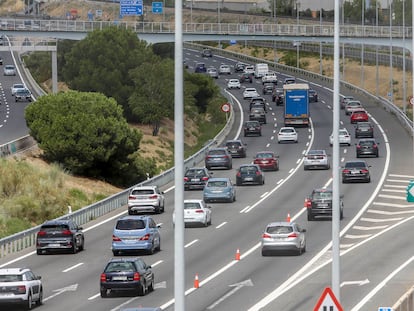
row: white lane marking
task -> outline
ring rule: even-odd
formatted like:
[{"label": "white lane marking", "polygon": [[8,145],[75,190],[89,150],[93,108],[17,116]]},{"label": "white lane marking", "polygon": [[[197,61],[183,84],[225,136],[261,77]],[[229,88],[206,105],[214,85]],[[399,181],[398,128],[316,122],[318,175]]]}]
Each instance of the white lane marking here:
[{"label": "white lane marking", "polygon": [[151,263],[151,267],[154,267],[162,263],[163,261],[164,260],[160,260],[156,262],[152,264]]},{"label": "white lane marking", "polygon": [[165,190],[164,193],[167,193],[172,190],[175,189],[175,186],[171,186],[171,187]]},{"label": "white lane marking", "polygon": [[306,144],[306,146],[307,148],[310,144],[308,141]]},{"label": "white lane marking", "polygon": [[406,190],[390,189],[382,189],[383,192],[387,192],[400,193],[406,193]]},{"label": "white lane marking", "polygon": [[341,160],[339,161],[344,162],[345,158],[341,158]]},{"label": "white lane marking", "polygon": [[246,206],[245,208],[240,211],[240,213],[244,213],[244,211],[250,208],[250,206]]},{"label": "white lane marking", "polygon": [[274,136],[270,136],[272,137],[269,139],[274,140]]},{"label": "white lane marking", "polygon": [[385,206],[401,208],[413,208],[414,206],[414,205],[398,204],[393,203],[377,202],[373,202],[373,205]]},{"label": "white lane marking", "polygon": [[305,150],[304,150],[302,151],[302,155],[304,155],[308,152]]},{"label": "white lane marking", "polygon": [[358,235],[354,235],[348,234],[344,236],[346,237],[344,238],[354,239],[358,239],[367,238],[371,236],[372,236],[372,234]]},{"label": "white lane marking", "polygon": [[282,179],[280,180],[276,183],[278,185],[284,181],[284,179]]},{"label": "white lane marking", "polygon": [[[406,186],[404,185],[392,185],[386,184],[385,183],[384,188],[386,187],[389,188],[393,188],[406,189]],[[383,189],[384,192],[386,189]]]},{"label": "white lane marking", "polygon": [[92,300],[97,298],[100,297],[100,293],[96,294],[88,298],[88,300]]},{"label": "white lane marking", "polygon": [[290,169],[288,173],[290,174],[296,169],[293,168],[291,169]]},{"label": "white lane marking", "polygon": [[267,149],[270,145],[270,143],[269,143],[266,145]]},{"label": "white lane marking", "polygon": [[390,212],[392,211],[386,211],[374,209],[368,209],[367,212],[375,214],[386,215],[399,215],[410,214],[414,213],[414,211],[413,210],[399,211]]},{"label": "white lane marking", "polygon": [[246,213],[247,213],[254,209],[254,206],[253,206],[251,207],[250,207],[243,212]]},{"label": "white lane marking", "polygon": [[192,241],[185,245],[184,248],[187,248],[191,246],[199,241],[200,240],[196,239]]},{"label": "white lane marking", "polygon": [[74,269],[84,264],[85,263],[79,263],[62,271],[64,273],[65,273]]},{"label": "white lane marking", "polygon": [[227,224],[227,222],[223,222],[217,226],[216,225],[216,229],[218,229],[222,227],[226,224]]},{"label": "white lane marking", "polygon": [[235,101],[239,107],[240,113],[240,122],[239,127],[235,135],[234,139],[236,139],[240,136],[242,129],[244,121],[244,117],[243,108],[241,104],[234,95],[226,90],[225,90],[231,97],[231,98],[235,100]]},{"label": "white lane marking", "polygon": [[343,151],[344,155],[345,154],[347,153],[347,149],[345,148]]},{"label": "white lane marking", "polygon": [[408,178],[414,178],[414,176],[408,175],[391,174],[388,175],[391,176],[395,177]]},{"label": "white lane marking", "polygon": [[273,130],[273,133],[276,133],[276,130]]},{"label": "white lane marking", "polygon": [[333,179],[332,176],[325,184],[323,187],[324,188],[328,188],[331,183],[332,183]]},{"label": "white lane marking", "polygon": [[392,179],[388,179],[385,181],[390,182],[402,183],[406,183],[409,181],[407,180],[398,180]]},{"label": "white lane marking", "polygon": [[378,197],[392,199],[404,200],[404,201],[406,200],[406,196],[397,196],[389,195],[382,194],[378,195]]},{"label": "white lane marking", "polygon": [[297,165],[301,160],[302,159],[298,159],[296,162]]},{"label": "white lane marking", "polygon": [[269,193],[267,192],[263,193],[260,197],[261,198],[267,195]]},{"label": "white lane marking", "polygon": [[390,222],[399,221],[403,219],[402,217],[396,218],[394,218],[378,219],[374,218],[363,217],[359,220],[372,223],[377,223]]},{"label": "white lane marking", "polygon": [[380,230],[384,229],[388,227],[388,225],[384,225],[382,226],[367,226],[369,227],[363,226],[354,226],[353,229],[358,230],[368,231],[371,230]]}]

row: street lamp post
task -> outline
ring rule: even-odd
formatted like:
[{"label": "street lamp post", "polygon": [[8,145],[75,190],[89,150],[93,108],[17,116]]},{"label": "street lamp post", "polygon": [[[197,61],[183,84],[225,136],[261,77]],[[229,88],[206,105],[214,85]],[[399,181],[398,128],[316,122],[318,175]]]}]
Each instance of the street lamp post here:
[{"label": "street lamp post", "polygon": [[[322,40],[320,43],[320,74],[321,76],[323,72],[322,57]],[[322,5],[321,3],[320,14],[320,26],[321,36],[322,34]]]},{"label": "street lamp post", "polygon": [[392,56],[393,52],[392,29],[392,20],[393,16],[392,11],[392,4],[391,0],[389,0],[389,27],[390,39],[389,54],[390,58],[389,60],[390,66],[389,64],[390,70],[390,91],[389,93],[391,102],[393,102],[393,54]]},{"label": "street lamp post", "polygon": [[[376,45],[376,96],[380,95],[379,94],[379,75],[378,58],[378,45]],[[378,3],[376,0],[376,29],[378,29]]]},{"label": "street lamp post", "polygon": [[[361,49],[361,87],[363,90],[364,86],[364,45],[362,42]],[[362,9],[361,14],[361,22],[362,29],[363,33],[364,31],[365,8],[365,0],[362,0],[361,3],[362,3],[361,8]]]},{"label": "street lamp post", "polygon": [[405,29],[406,31],[405,22],[405,0],[402,0],[402,10],[403,18],[402,16],[403,27],[402,25],[403,31],[403,47],[404,45],[403,52],[403,108],[404,114],[406,111],[406,102],[407,96],[406,91],[406,58],[405,39]]},{"label": "street lamp post", "polygon": [[[299,9],[300,3],[298,2],[296,2],[296,7],[297,23],[297,35],[299,35]],[[299,59],[299,52],[300,42],[296,42],[297,58],[297,67],[298,69],[300,64]]]}]

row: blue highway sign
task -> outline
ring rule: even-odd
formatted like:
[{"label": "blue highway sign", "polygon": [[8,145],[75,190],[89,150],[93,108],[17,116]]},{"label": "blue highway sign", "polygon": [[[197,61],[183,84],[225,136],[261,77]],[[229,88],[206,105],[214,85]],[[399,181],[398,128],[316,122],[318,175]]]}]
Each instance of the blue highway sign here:
[{"label": "blue highway sign", "polygon": [[155,14],[162,14],[163,12],[163,3],[161,2],[152,2],[152,13]]}]

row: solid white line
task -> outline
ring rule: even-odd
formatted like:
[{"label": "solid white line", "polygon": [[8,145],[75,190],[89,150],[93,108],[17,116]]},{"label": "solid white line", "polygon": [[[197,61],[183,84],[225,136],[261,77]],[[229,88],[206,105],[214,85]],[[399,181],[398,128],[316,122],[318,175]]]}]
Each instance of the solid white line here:
[{"label": "solid white line", "polygon": [[92,300],[97,298],[100,297],[100,293],[96,294],[88,298],[88,300]]},{"label": "solid white line", "polygon": [[260,197],[261,198],[267,195],[269,193],[267,192],[263,193]]},{"label": "solid white line", "polygon": [[388,182],[404,183],[408,183],[410,181],[408,180],[404,180],[400,179],[402,180],[390,179],[385,180]]},{"label": "solid white line", "polygon": [[217,226],[216,225],[216,229],[218,229],[222,227],[226,224],[227,224],[227,222],[223,222]]},{"label": "solid white line", "polygon": [[171,186],[171,187],[165,190],[164,193],[167,193],[175,188],[175,186]]},{"label": "solid white line", "polygon": [[246,211],[245,209],[244,213],[247,213],[254,209],[255,206],[251,206],[253,207],[249,207]]},{"label": "solid white line", "polygon": [[298,159],[296,162],[297,165],[301,160],[302,159]]},{"label": "solid white line", "polygon": [[414,210],[400,211],[391,212],[389,211],[376,210],[372,209],[368,209],[367,212],[372,213],[384,215],[395,215],[410,214],[414,213]]},{"label": "solid white line", "polygon": [[282,179],[280,180],[276,183],[278,185],[284,181],[284,179]]},{"label": "solid white line", "polygon": [[82,265],[83,265],[83,263],[79,263],[62,271],[64,273],[65,273],[74,269]]},{"label": "solid white line", "polygon": [[250,206],[246,206],[245,208],[240,211],[240,213],[244,213],[244,211],[250,208]]},{"label": "solid white line", "polygon": [[406,193],[406,190],[402,190],[390,189],[384,189],[381,191],[387,192],[402,193]]},{"label": "solid white line", "polygon": [[200,240],[196,239],[192,241],[185,245],[184,248],[187,248],[196,243]]},{"label": "solid white line", "polygon": [[372,234],[360,235],[352,235],[348,234],[344,236],[346,237],[344,238],[354,239],[358,239],[367,238],[371,236],[372,236]]},{"label": "solid white line", "polygon": [[403,185],[393,185],[385,184],[384,187],[391,188],[401,188],[406,189],[407,186]]},{"label": "solid white line", "polygon": [[368,231],[371,230],[380,230],[384,229],[388,227],[388,225],[384,225],[382,226],[367,226],[369,227],[363,226],[354,226],[353,229],[358,230]]},{"label": "solid white line", "polygon": [[414,206],[414,205],[406,204],[387,203],[383,202],[373,202],[373,205],[384,206],[394,207],[403,208],[413,208]]},{"label": "solid white line", "polygon": [[396,199],[400,199],[405,201],[406,199],[406,197],[404,196],[398,196],[386,195],[380,194],[377,196],[383,198]]},{"label": "solid white line", "polygon": [[389,176],[396,177],[409,178],[413,178],[414,180],[414,176],[408,175],[391,174],[389,174]]},{"label": "solid white line", "polygon": [[399,221],[403,219],[404,218],[394,218],[380,219],[368,218],[365,217],[361,218],[361,222],[362,221],[377,223],[384,222]]}]

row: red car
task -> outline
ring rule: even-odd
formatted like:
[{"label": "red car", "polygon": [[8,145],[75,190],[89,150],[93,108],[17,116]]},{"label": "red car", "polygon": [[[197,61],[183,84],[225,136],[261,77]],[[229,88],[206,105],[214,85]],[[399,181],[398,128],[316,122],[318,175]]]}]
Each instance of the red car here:
[{"label": "red car", "polygon": [[351,113],[350,121],[351,123],[364,122],[368,122],[369,117],[368,116],[367,112],[364,110],[357,110]]},{"label": "red car", "polygon": [[262,151],[257,153],[254,159],[253,163],[259,165],[262,170],[275,170],[275,171],[279,170],[279,158],[274,152],[268,151]]}]

